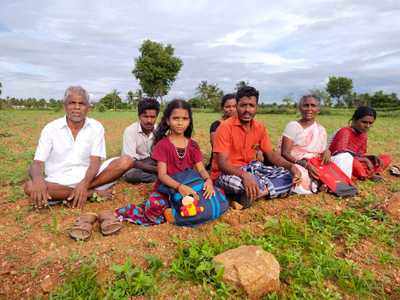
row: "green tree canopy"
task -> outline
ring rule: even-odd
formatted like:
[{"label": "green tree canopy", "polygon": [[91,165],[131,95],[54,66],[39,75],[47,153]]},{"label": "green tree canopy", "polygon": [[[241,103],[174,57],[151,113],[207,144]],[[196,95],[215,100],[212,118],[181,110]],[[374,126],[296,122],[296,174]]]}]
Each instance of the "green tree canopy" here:
[{"label": "green tree canopy", "polygon": [[132,72],[139,82],[145,94],[151,97],[161,98],[168,93],[175,79],[183,64],[182,60],[174,55],[174,48],[169,44],[165,46],[162,44],[149,40],[145,40],[140,47],[140,56],[135,59],[135,67]]},{"label": "green tree canopy", "polygon": [[247,81],[242,80],[238,82],[235,87],[235,91],[237,91],[241,88],[245,86],[249,86],[249,82]]},{"label": "green tree canopy", "polygon": [[379,108],[384,107],[395,107],[400,105],[400,99],[398,98],[396,93],[386,94],[382,91],[378,91],[369,98],[369,104],[370,106]]},{"label": "green tree canopy", "polygon": [[196,89],[196,95],[201,102],[203,107],[212,107],[215,111],[219,110],[220,102],[220,100],[223,95],[223,91],[219,88],[217,84],[208,84],[208,82],[204,80],[200,82],[200,83]]},{"label": "green tree canopy", "polygon": [[119,95],[120,93],[115,88],[114,90],[106,95],[102,98],[100,99],[99,104],[99,105],[103,105],[104,107],[108,109],[112,109],[116,110],[117,109],[122,108],[123,104],[122,105],[122,100]]},{"label": "green tree canopy", "polygon": [[340,77],[330,76],[327,85],[326,90],[332,98],[336,99],[336,102],[338,106],[342,106],[344,104],[344,100],[345,96],[347,96],[351,94],[353,87],[353,83],[352,79],[344,77]]}]

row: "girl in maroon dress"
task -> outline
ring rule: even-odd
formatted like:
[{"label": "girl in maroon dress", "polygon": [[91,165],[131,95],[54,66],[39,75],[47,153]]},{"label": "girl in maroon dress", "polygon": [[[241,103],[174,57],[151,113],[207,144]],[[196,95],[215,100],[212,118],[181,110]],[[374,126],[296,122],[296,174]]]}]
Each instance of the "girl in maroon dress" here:
[{"label": "girl in maroon dress", "polygon": [[160,182],[174,189],[183,196],[192,195],[196,198],[199,197],[192,188],[176,181],[170,176],[190,168],[194,168],[202,177],[205,181],[204,188],[204,194],[207,199],[214,193],[213,183],[202,162],[203,158],[199,146],[191,137],[193,129],[193,119],[190,104],[183,100],[177,99],[169,103],[165,110],[161,121],[156,130],[154,144],[152,152],[152,158],[157,161],[158,179],[150,196],[143,204],[137,206],[132,204],[122,208],[117,209],[116,213],[119,218],[136,224],[145,225],[153,225],[165,222],[167,217],[169,222],[172,215],[169,200],[167,195],[156,192]]}]

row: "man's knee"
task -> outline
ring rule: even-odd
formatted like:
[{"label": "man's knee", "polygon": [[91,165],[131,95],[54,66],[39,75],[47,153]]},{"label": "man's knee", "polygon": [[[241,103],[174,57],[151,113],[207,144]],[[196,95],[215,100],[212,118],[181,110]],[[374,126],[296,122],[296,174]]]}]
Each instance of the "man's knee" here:
[{"label": "man's knee", "polygon": [[30,196],[32,191],[32,182],[33,181],[29,180],[28,181],[24,183],[23,190],[24,188],[24,193],[28,196]]},{"label": "man's knee", "polygon": [[122,170],[128,170],[132,168],[134,164],[134,163],[133,159],[130,156],[126,155],[122,155],[118,160],[118,167]]}]

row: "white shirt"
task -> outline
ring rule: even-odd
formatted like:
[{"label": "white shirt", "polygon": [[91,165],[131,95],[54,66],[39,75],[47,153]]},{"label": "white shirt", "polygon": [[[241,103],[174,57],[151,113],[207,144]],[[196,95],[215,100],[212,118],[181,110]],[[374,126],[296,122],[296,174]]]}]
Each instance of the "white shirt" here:
[{"label": "white shirt", "polygon": [[81,181],[85,175],[90,163],[90,156],[98,156],[105,160],[106,154],[104,132],[104,128],[100,122],[90,118],[86,118],[84,125],[79,131],[75,140],[64,116],[49,123],[43,129],[38,144],[35,155],[34,160],[43,161],[45,165],[45,169],[46,181],[58,183],[64,185],[72,185]]},{"label": "white shirt", "polygon": [[154,136],[153,131],[148,135],[143,132],[140,122],[136,122],[128,126],[124,131],[123,138],[123,142],[122,155],[128,155],[136,160],[141,160],[149,157],[151,153],[151,149],[154,141]]}]

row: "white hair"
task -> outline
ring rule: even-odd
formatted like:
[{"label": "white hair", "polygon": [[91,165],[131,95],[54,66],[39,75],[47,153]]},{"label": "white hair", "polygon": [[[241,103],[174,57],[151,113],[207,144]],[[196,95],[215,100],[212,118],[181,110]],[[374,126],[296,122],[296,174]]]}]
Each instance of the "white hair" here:
[{"label": "white hair", "polygon": [[306,99],[307,100],[309,98],[314,98],[317,102],[318,107],[320,107],[320,100],[318,96],[311,94],[307,94],[309,95],[305,95],[300,98],[298,105],[299,109],[302,106]]},{"label": "white hair", "polygon": [[89,95],[85,89],[83,87],[79,86],[71,86],[67,88],[65,92],[63,101],[64,103],[65,104],[68,99],[72,94],[82,96],[85,100],[88,105],[89,103]]}]

